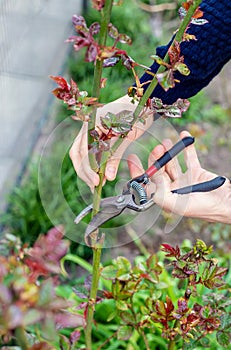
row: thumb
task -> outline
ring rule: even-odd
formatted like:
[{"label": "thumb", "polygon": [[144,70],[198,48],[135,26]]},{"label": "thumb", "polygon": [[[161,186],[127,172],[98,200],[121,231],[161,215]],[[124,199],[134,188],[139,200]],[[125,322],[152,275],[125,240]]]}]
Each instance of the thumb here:
[{"label": "thumb", "polygon": [[[162,207],[162,208],[166,206],[166,201],[167,203],[169,198],[169,194],[171,197],[171,181],[168,175],[165,170],[165,167],[162,167],[162,168],[158,170],[156,174],[152,177],[152,181],[155,185],[156,186],[155,190],[154,199],[155,203]],[[156,160],[157,160],[164,154],[166,150],[164,146],[160,144],[155,147],[151,153],[149,159],[149,167]]]}]

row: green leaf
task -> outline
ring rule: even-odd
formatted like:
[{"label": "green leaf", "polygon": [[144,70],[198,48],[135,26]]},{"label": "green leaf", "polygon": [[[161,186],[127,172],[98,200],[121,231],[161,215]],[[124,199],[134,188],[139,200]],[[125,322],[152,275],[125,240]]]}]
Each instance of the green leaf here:
[{"label": "green leaf", "polygon": [[111,265],[104,267],[101,271],[101,277],[103,277],[105,279],[110,280],[114,280],[116,278],[118,269],[117,267],[113,265]]},{"label": "green leaf", "polygon": [[182,279],[188,278],[188,275],[184,273],[181,269],[175,268],[174,268],[172,272],[172,276]]},{"label": "green leaf", "polygon": [[113,311],[112,314],[111,312],[107,318],[107,322],[109,322],[113,320],[117,315],[117,310]]},{"label": "green leaf", "polygon": [[162,58],[157,55],[151,55],[150,58],[154,60],[154,62],[155,60],[157,64],[166,66],[167,68],[168,65]]},{"label": "green leaf", "polygon": [[122,300],[117,300],[116,303],[116,308],[120,310],[124,311],[128,310],[128,306],[126,302]]},{"label": "green leaf", "polygon": [[101,122],[104,128],[109,129],[111,129],[114,133],[119,134],[125,134],[131,130],[134,117],[131,111],[126,110],[122,110],[122,111],[116,114],[109,112],[104,116],[101,116]]},{"label": "green leaf", "polygon": [[130,325],[136,323],[136,321],[134,315],[129,311],[123,311],[123,313],[122,311],[120,315],[121,319],[125,322],[123,323],[130,324]]},{"label": "green leaf", "polygon": [[47,280],[42,283],[39,295],[38,306],[43,306],[50,303],[54,298],[54,288],[53,284],[51,280]]},{"label": "green leaf", "polygon": [[165,304],[163,301],[159,300],[157,301],[155,306],[158,314],[166,316],[164,315],[166,315],[166,311]]},{"label": "green leaf", "polygon": [[211,342],[209,338],[207,337],[205,337],[200,340],[200,344],[204,347],[210,347],[211,346]]},{"label": "green leaf", "polygon": [[175,82],[172,69],[170,69],[162,73],[157,74],[156,77],[158,81],[158,82],[162,87],[166,92],[167,90],[168,92],[169,88],[173,88],[175,86]]},{"label": "green leaf", "polygon": [[63,335],[60,335],[60,348],[63,350],[69,350],[71,349],[69,340],[68,339],[68,338]]},{"label": "green leaf", "polygon": [[230,334],[226,333],[227,332],[218,331],[216,335],[217,340],[220,345],[226,347],[230,344],[231,338]]},{"label": "green leaf", "polygon": [[153,271],[156,267],[158,262],[158,260],[156,255],[151,255],[146,261],[146,262],[148,269],[153,269]]},{"label": "green leaf", "polygon": [[117,334],[117,339],[120,340],[127,340],[131,337],[133,330],[134,329],[130,326],[123,326],[119,327]]},{"label": "green leaf", "polygon": [[190,74],[190,71],[187,65],[186,64],[177,62],[174,66],[174,69],[178,70],[182,75],[187,76]]},{"label": "green leaf", "polygon": [[118,258],[117,256],[116,263],[118,267],[118,269],[122,269],[127,272],[129,272],[127,273],[131,272],[131,267],[132,269],[130,261],[124,257],[120,256]]},{"label": "green leaf", "polygon": [[118,269],[117,275],[117,279],[121,281],[127,281],[131,278],[130,274],[125,271],[124,269],[120,269],[119,271]]},{"label": "green leaf", "polygon": [[37,323],[41,318],[42,317],[42,313],[39,311],[35,309],[29,309],[24,315],[23,319],[23,323],[25,326]]},{"label": "green leaf", "polygon": [[231,314],[225,313],[227,314],[222,315],[220,321],[221,319],[221,325],[220,325],[222,329],[229,328],[231,325]]},{"label": "green leaf", "polygon": [[41,323],[42,337],[43,337],[47,340],[56,341],[58,340],[58,333],[57,333],[54,320],[50,317],[48,319],[48,317]]}]

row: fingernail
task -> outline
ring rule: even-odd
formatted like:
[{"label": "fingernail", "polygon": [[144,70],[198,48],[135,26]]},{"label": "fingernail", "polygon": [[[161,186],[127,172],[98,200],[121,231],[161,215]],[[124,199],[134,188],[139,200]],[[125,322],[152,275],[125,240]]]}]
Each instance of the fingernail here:
[{"label": "fingernail", "polygon": [[116,170],[113,166],[109,166],[107,169],[106,174],[108,179],[113,180],[115,176],[115,172]]}]

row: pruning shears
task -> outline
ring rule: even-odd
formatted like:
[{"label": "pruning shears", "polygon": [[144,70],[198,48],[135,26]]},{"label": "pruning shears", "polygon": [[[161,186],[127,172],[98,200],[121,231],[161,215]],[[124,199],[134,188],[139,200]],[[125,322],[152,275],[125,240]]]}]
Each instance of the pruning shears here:
[{"label": "pruning shears", "polygon": [[[158,159],[141,175],[128,181],[123,188],[122,194],[102,199],[100,202],[100,210],[92,219],[88,225],[85,232],[85,241],[87,245],[91,245],[91,239],[94,235],[97,229],[106,222],[122,213],[127,208],[137,212],[143,212],[145,211],[155,204],[152,193],[149,199],[144,186],[149,183],[149,178],[151,177],[160,169],[181,152],[185,148],[194,143],[194,138],[189,136],[176,143],[171,149],[167,151]],[[173,190],[172,193],[182,194],[186,194],[194,192],[208,192],[216,189],[223,185],[226,179],[225,177],[218,176],[213,179],[208,181]],[[79,215],[76,217],[75,222],[77,224],[88,214],[93,210],[93,203],[81,211]]]}]

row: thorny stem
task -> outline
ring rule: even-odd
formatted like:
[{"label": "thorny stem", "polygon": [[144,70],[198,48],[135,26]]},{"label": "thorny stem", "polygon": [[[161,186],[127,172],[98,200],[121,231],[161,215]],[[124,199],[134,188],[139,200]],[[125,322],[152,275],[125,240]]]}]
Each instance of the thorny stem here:
[{"label": "thorny stem", "polygon": [[26,336],[24,328],[21,326],[20,326],[15,329],[15,336],[17,340],[18,345],[19,345],[22,350],[28,350],[29,348],[29,347]]},{"label": "thorny stem", "polygon": [[[100,27],[99,40],[98,42],[100,46],[105,46],[107,37],[108,29],[108,25],[110,21],[110,18],[113,4],[113,0],[106,0],[104,8],[101,11],[101,20]],[[102,75],[103,61],[101,60],[97,60],[95,65],[93,82],[92,95],[93,96],[99,99],[100,95],[100,91],[101,79]],[[95,126],[96,118],[96,110],[92,113],[91,118],[90,122],[89,120],[88,129],[89,131],[94,130]],[[92,169],[96,171],[98,170],[98,166],[94,154],[89,154],[89,159]],[[91,137],[90,132],[88,132],[88,144],[90,144],[94,141],[92,135]]]},{"label": "thorny stem", "polygon": [[92,348],[92,340],[91,335],[92,331],[93,319],[95,309],[96,297],[98,288],[99,278],[100,273],[99,272],[100,265],[101,249],[102,251],[101,246],[96,247],[96,245],[93,249],[93,266],[92,281],[89,300],[88,305],[88,307],[86,319],[85,338],[86,346],[87,350],[91,350]]},{"label": "thorny stem", "polygon": [[[96,232],[96,237],[95,241],[92,245],[93,249],[93,263],[92,282],[88,307],[86,318],[85,338],[87,350],[92,350],[92,330],[94,313],[97,293],[100,273],[100,261],[102,246],[97,241],[98,232]],[[106,0],[105,5],[101,12],[101,26],[99,38],[99,45],[104,46],[106,43],[108,27],[110,20],[111,12],[112,8],[113,0]],[[102,189],[103,180],[106,166],[106,161],[109,157],[109,155],[102,154],[101,165],[98,172],[100,179],[99,185],[95,188],[94,192],[93,201],[93,210],[92,215],[94,215],[99,211]],[[97,60],[94,73],[93,90],[93,96],[99,98],[100,92],[100,88],[102,72],[102,61]],[[92,137],[89,131],[95,128],[96,112],[92,117],[92,118],[88,126],[88,142],[92,143]],[[92,168],[96,169],[97,164],[96,162],[95,155],[92,154],[89,158]]]}]

